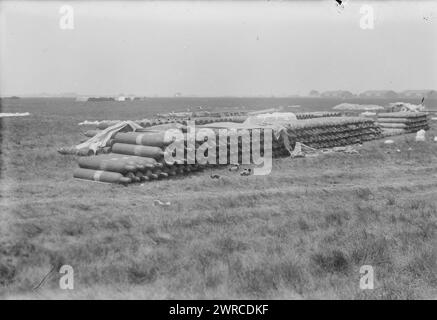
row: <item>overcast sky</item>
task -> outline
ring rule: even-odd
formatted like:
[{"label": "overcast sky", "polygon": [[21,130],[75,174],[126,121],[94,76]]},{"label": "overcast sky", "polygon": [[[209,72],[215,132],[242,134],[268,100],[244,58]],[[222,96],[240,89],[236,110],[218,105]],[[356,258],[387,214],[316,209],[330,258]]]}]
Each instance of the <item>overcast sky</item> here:
[{"label": "overcast sky", "polygon": [[[79,94],[107,95],[126,94],[171,96],[177,92],[187,95],[211,96],[234,95],[240,96],[305,94],[313,88],[321,91],[343,89],[358,92],[370,89],[437,89],[437,1],[365,2],[349,0],[343,11],[332,1],[278,2],[181,2],[99,1],[76,2],[36,1],[0,1],[0,95],[75,92]],[[360,6],[368,3],[374,8],[375,21],[373,30],[360,28]],[[74,10],[74,30],[62,30],[59,25],[61,5],[70,4]]]}]

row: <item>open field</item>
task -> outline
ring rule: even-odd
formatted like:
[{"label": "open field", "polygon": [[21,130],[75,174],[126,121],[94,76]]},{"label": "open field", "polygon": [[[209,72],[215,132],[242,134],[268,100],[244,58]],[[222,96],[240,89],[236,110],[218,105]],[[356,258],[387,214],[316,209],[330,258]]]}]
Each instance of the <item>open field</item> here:
[{"label": "open field", "polygon": [[[142,104],[97,104],[93,106],[64,99],[23,99],[4,102],[2,112],[31,112],[31,117],[1,119],[0,278],[0,298],[273,298],[296,299],[317,298],[340,299],[420,299],[437,297],[437,143],[431,141],[437,134],[436,124],[427,134],[428,142],[416,143],[413,135],[393,137],[395,144],[385,145],[382,139],[364,144],[356,155],[338,153],[300,159],[274,159],[272,175],[243,177],[225,169],[213,170],[222,177],[216,180],[210,178],[210,170],[180,178],[124,187],[73,180],[72,173],[77,164],[74,156],[60,156],[56,151],[58,147],[76,145],[83,137],[77,123],[86,119],[142,119],[154,113],[181,110],[190,103],[194,106],[205,104],[202,100],[180,101],[178,105],[162,105],[159,99]],[[51,268],[69,263],[75,269],[75,290],[60,291],[56,274],[37,290],[32,290]],[[375,289],[362,291],[359,287],[361,265],[373,265],[375,272]],[[316,100],[303,105],[302,111],[324,110]],[[169,208],[153,206],[154,199],[172,202]],[[273,106],[259,100],[257,108]],[[340,102],[329,101],[328,108]],[[220,106],[230,105],[229,101],[222,101]],[[286,106],[290,102],[274,102]]]}]

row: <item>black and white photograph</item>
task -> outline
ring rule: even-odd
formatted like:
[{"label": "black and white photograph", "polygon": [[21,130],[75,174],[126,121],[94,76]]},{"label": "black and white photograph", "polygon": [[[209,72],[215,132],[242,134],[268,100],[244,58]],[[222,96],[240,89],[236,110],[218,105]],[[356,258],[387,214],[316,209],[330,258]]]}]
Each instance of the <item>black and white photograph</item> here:
[{"label": "black and white photograph", "polygon": [[163,316],[188,319],[227,316],[266,316],[274,314],[276,300],[437,300],[437,1],[417,0],[383,1],[345,0],[147,1],[95,0],[73,1],[0,0],[0,300],[164,300],[166,305],[155,306]]}]

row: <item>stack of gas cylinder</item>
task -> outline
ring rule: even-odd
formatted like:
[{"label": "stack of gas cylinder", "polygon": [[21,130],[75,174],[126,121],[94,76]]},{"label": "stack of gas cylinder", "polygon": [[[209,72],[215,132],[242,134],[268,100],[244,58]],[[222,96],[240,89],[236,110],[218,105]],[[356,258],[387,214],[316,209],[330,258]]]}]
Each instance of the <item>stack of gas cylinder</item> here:
[{"label": "stack of gas cylinder", "polygon": [[290,124],[287,128],[288,139],[292,142],[301,142],[308,146],[318,149],[345,146],[372,140],[377,139],[381,137],[381,130],[376,124],[374,120],[361,117],[328,117],[324,118],[315,118],[298,121]]},{"label": "stack of gas cylinder", "polygon": [[112,137],[111,141],[110,153],[78,158],[79,167],[74,172],[75,178],[102,182],[128,184],[128,183],[146,181],[165,178],[200,170],[203,166],[196,164],[189,164],[183,159],[169,163],[164,158],[166,146],[173,142],[173,139],[167,139],[164,131],[152,131],[148,132],[118,132]]},{"label": "stack of gas cylinder", "polygon": [[319,111],[315,112],[295,113],[297,119],[301,120],[304,119],[320,118],[331,117],[337,117],[341,116],[341,113],[339,112],[329,112]]},{"label": "stack of gas cylinder", "polygon": [[428,130],[429,128],[428,118],[426,113],[418,112],[392,112],[390,113],[379,113],[377,119],[378,125],[382,128],[384,136],[388,136],[404,134],[415,132],[422,130]]},{"label": "stack of gas cylinder", "polygon": [[[158,118],[148,119],[134,120],[134,122],[143,127],[147,128],[159,125],[168,124],[172,124],[179,123],[177,124],[187,125],[191,121],[198,125],[202,125],[217,122],[233,122],[240,123],[244,122],[247,118],[247,116],[228,116],[226,117],[201,117],[181,119],[179,118]],[[119,122],[119,120],[103,120],[101,121],[96,121],[92,123],[85,123],[95,125],[98,130],[103,130]]]},{"label": "stack of gas cylinder", "polygon": [[[167,116],[169,117],[159,117],[147,119],[135,120],[133,121],[145,128],[151,127],[164,124],[174,123],[178,123],[183,125],[187,125],[189,121],[193,121],[197,125],[203,125],[211,123],[220,122],[228,122],[243,123],[248,117],[247,115],[241,114],[226,115],[226,113],[220,116],[197,116],[182,118]],[[326,117],[336,117],[341,116],[341,112],[307,112],[303,113],[295,113],[297,119],[306,119]],[[106,128],[119,122],[121,120],[103,120],[99,121],[88,122],[84,124],[91,124],[95,125],[97,129],[102,130],[106,129]]]},{"label": "stack of gas cylinder", "polygon": [[[79,167],[74,172],[74,178],[104,182],[124,184],[165,178],[200,170],[207,166],[219,164],[232,164],[236,161],[244,164],[249,159],[250,163],[256,162],[253,158],[264,155],[264,132],[258,135],[252,129],[260,126],[241,125],[224,121],[213,125],[207,124],[201,127],[211,129],[216,134],[215,141],[216,154],[208,158],[207,162],[216,164],[198,164],[198,151],[205,156],[204,140],[200,141],[187,139],[186,127],[178,124],[166,125],[162,124],[156,125],[151,128],[141,128],[133,132],[117,132],[112,135],[103,148],[95,155],[78,158]],[[282,125],[279,138],[272,132],[272,156],[277,157],[289,154],[290,149],[298,142],[317,149],[343,146],[379,138],[381,134],[381,130],[372,119],[352,117],[336,117],[329,114],[325,117],[318,117],[327,113],[307,113],[301,117],[310,119],[294,120]],[[167,147],[174,142],[178,142],[167,132],[168,128],[179,130],[178,134],[184,154],[179,158],[172,157],[174,150],[170,151]],[[239,127],[249,129],[247,136],[238,137],[237,144],[231,143],[232,130]],[[84,133],[88,138],[95,135],[102,131],[96,130],[90,130]],[[227,129],[228,135],[221,139],[219,129]],[[104,125],[97,128],[102,130]],[[253,146],[260,147],[253,150]],[[228,152],[219,152],[223,149]]]}]

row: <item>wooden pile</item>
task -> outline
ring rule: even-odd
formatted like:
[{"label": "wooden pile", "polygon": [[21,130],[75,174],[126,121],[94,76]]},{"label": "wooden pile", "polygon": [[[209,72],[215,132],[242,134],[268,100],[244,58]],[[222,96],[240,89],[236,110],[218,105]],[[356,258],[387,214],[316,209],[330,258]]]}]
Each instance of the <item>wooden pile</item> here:
[{"label": "wooden pile", "polygon": [[384,137],[385,136],[397,135],[416,132],[422,129],[427,130],[429,129],[428,118],[425,113],[417,112],[393,112],[391,113],[382,113],[378,114],[377,123],[382,129]]}]

